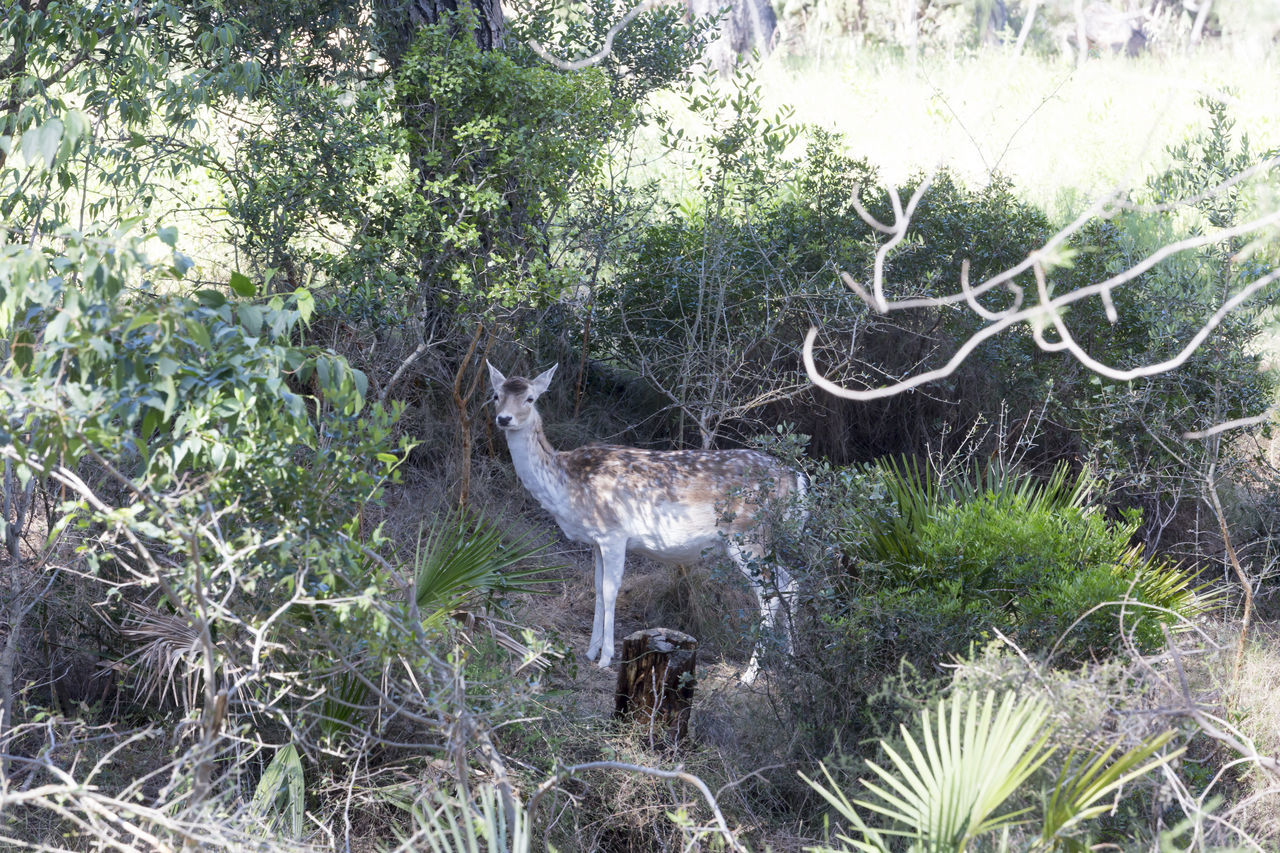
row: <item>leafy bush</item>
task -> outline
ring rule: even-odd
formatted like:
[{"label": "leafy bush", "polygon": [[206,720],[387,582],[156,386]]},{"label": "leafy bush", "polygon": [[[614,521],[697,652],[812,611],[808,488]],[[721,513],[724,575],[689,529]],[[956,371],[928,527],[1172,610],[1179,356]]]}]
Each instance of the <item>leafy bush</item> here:
[{"label": "leafy bush", "polygon": [[[1185,439],[1184,433],[1259,414],[1275,400],[1277,373],[1266,367],[1266,348],[1259,339],[1278,291],[1275,284],[1234,310],[1208,335],[1203,344],[1177,371],[1127,383],[1113,382],[1076,368],[1076,375],[1058,374],[1051,418],[1078,428],[1080,454],[1117,486],[1127,500],[1145,507],[1148,518],[1171,518],[1191,481],[1191,492],[1198,496],[1211,460],[1224,472],[1243,463],[1241,446]],[[1242,224],[1254,216],[1259,200],[1274,194],[1274,168],[1240,181],[1237,176],[1274,156],[1276,152],[1254,152],[1221,103],[1205,101],[1208,123],[1169,151],[1173,163],[1133,199],[1141,205],[1084,229],[1068,280],[1097,281],[1131,266],[1165,245]],[[1068,318],[1082,345],[1099,360],[1123,369],[1167,359],[1180,349],[1218,308],[1244,285],[1270,272],[1276,264],[1276,248],[1246,236],[1221,239],[1162,260],[1114,294],[1119,322],[1108,323],[1097,299],[1077,305]],[[1231,180],[1229,189],[1215,189]]]},{"label": "leafy bush", "polygon": [[[1141,547],[1130,544],[1141,522],[1141,512],[1126,512],[1120,523],[1108,521],[1099,507],[1087,505],[1089,478],[1084,472],[1069,483],[1064,465],[1045,484],[996,466],[978,481],[959,480],[959,486],[935,485],[917,467],[888,464],[881,471],[900,513],[886,523],[873,523],[863,556],[878,563],[876,586],[934,591],[978,608],[994,625],[1011,634],[1031,654],[1057,651],[1072,659],[1104,654],[1117,647],[1118,627],[1144,647],[1161,639],[1160,624],[1196,615],[1205,605],[1192,589],[1194,576],[1159,558],[1143,558]],[[949,646],[954,652],[980,637],[961,629]],[[1134,602],[1123,624],[1109,602]]]},{"label": "leafy bush", "polygon": [[[1122,384],[1099,378],[1065,355],[1041,351],[1024,325],[981,342],[952,375],[928,385],[928,392],[863,403],[812,394],[799,370],[798,347],[809,325],[818,327],[816,362],[847,385],[876,384],[939,367],[979,330],[982,320],[963,303],[878,315],[848,291],[838,273],[866,282],[885,235],[871,229],[855,211],[854,198],[881,223],[894,221],[892,206],[872,167],[845,152],[845,139],[808,128],[805,155],[791,157],[785,144],[799,131],[785,114],[762,113],[745,75],[724,90],[696,90],[687,100],[710,131],[700,136],[673,132],[667,140],[687,164],[684,196],[664,201],[606,261],[618,271],[597,287],[592,320],[603,333],[595,351],[642,376],[680,416],[673,439],[684,444],[742,440],[785,420],[813,437],[810,453],[840,465],[892,453],[921,455],[929,440],[953,451],[975,422],[1001,413],[1019,428],[990,434],[987,451],[1000,439],[1034,441],[1032,460],[1085,459],[1153,514],[1165,491],[1164,518],[1177,457],[1199,459],[1207,446],[1182,440],[1181,433],[1264,410],[1274,391],[1274,377],[1260,371],[1259,314],[1252,309],[1233,312],[1180,371]],[[1173,151],[1174,166],[1134,200],[1177,208],[1177,215],[1137,208],[1098,218],[1072,236],[1050,278],[1053,291],[1061,294],[1105,279],[1172,241],[1243,221],[1261,189],[1245,181],[1225,195],[1206,191],[1260,159],[1233,133],[1229,116],[1215,106],[1207,128]],[[906,238],[886,257],[885,276],[896,298],[934,298],[956,294],[965,261],[973,283],[1021,263],[1054,234],[1055,225],[998,176],[984,187],[969,187],[944,170],[933,176],[912,217]],[[1125,368],[1168,359],[1239,286],[1269,268],[1271,250],[1236,238],[1164,259],[1112,294],[1119,318],[1111,323],[1099,298],[1076,303],[1066,319],[1081,345],[1100,361]],[[981,297],[989,311],[1007,307],[1010,296],[997,291]],[[905,198],[925,180],[916,176],[899,189]],[[1116,443],[1119,436],[1135,436],[1136,454]]]},{"label": "leafy bush", "polygon": [[799,750],[821,756],[836,742],[851,744],[891,734],[894,720],[936,691],[942,667],[993,640],[996,628],[1031,656],[1050,658],[1058,667],[1113,654],[1130,641],[1145,649],[1162,641],[1162,625],[1178,627],[1214,602],[1197,588],[1194,574],[1131,545],[1140,513],[1109,521],[1103,509],[1090,504],[1087,475],[1070,476],[1062,466],[1046,481],[994,463],[979,476],[953,470],[944,475],[906,463],[885,463],[876,466],[813,469],[812,518],[793,544],[799,550],[791,565],[809,567],[803,594],[793,610],[798,655],[778,663],[784,700],[801,739]]}]

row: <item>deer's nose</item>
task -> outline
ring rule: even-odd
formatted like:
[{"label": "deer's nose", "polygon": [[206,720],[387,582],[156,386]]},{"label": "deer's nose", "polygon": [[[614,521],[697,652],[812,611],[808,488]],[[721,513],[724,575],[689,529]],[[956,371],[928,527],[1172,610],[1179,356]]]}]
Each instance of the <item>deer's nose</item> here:
[{"label": "deer's nose", "polygon": [[511,415],[507,414],[501,414],[497,416],[496,420],[499,426],[504,427],[510,425],[513,419]]}]

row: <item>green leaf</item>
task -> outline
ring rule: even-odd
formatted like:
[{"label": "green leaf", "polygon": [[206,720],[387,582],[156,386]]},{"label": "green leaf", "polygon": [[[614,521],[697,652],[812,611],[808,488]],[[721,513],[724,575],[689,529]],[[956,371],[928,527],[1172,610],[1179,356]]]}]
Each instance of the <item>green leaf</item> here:
[{"label": "green leaf", "polygon": [[294,293],[297,309],[304,323],[309,324],[311,316],[313,315],[315,307],[315,302],[314,297],[310,290],[303,288],[298,288]]},{"label": "green leaf", "polygon": [[149,408],[143,418],[141,429],[139,436],[145,444],[159,427],[161,422],[161,413],[153,408]]},{"label": "green leaf", "polygon": [[163,376],[157,386],[165,396],[165,406],[162,419],[166,422],[170,420],[177,406],[178,400],[178,390],[175,382],[172,376]]},{"label": "green leaf", "polygon": [[146,326],[156,321],[157,317],[155,313],[145,311],[138,314],[129,324],[126,329],[126,333],[132,332],[139,328]]},{"label": "green leaf", "polygon": [[43,338],[46,342],[63,338],[69,322],[71,318],[71,313],[65,310],[59,312],[46,326],[43,334]]},{"label": "green leaf", "polygon": [[314,364],[318,383],[321,390],[325,393],[329,393],[338,390],[332,383],[330,359],[320,356],[315,359]]},{"label": "green leaf", "polygon": [[56,158],[63,134],[64,128],[63,122],[55,117],[48,119],[38,130],[38,149],[46,168],[51,168]]},{"label": "green leaf", "polygon": [[257,335],[261,330],[263,322],[263,311],[259,306],[249,303],[244,303],[237,306],[237,315],[242,325],[250,335]]},{"label": "green leaf", "polygon": [[66,115],[65,136],[69,143],[73,144],[81,139],[84,135],[90,131],[91,123],[87,115],[79,110],[73,109],[68,111]]},{"label": "green leaf", "polygon": [[178,234],[178,229],[174,226],[165,226],[157,229],[157,236],[163,243],[172,248],[176,245]]},{"label": "green leaf", "polygon": [[246,276],[241,273],[232,271],[230,278],[230,286],[237,295],[246,298],[251,298],[255,296],[257,291],[256,287],[252,281]]},{"label": "green leaf", "polygon": [[212,343],[210,335],[206,326],[198,320],[190,319],[186,324],[189,335],[195,344],[205,350],[210,348]]},{"label": "green leaf", "polygon": [[13,361],[19,372],[24,373],[31,368],[34,358],[35,341],[33,333],[27,329],[19,329],[14,337],[11,346]]},{"label": "green leaf", "polygon": [[207,289],[196,290],[194,295],[201,305],[214,308],[219,308],[226,304],[227,299],[221,292]]}]

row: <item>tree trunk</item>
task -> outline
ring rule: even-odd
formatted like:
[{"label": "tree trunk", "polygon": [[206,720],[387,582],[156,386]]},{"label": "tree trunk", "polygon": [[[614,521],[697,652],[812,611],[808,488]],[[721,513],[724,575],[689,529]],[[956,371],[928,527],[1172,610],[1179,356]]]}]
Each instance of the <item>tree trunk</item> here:
[{"label": "tree trunk", "polygon": [[1201,0],[1201,4],[1196,16],[1190,35],[1188,45],[1188,49],[1196,48],[1201,43],[1205,27],[1213,4],[1212,0]]},{"label": "tree trunk", "polygon": [[719,35],[708,44],[705,55],[708,63],[724,74],[729,73],[740,58],[758,48],[762,54],[768,54],[775,46],[777,26],[777,19],[770,0],[687,0],[688,13],[692,19],[717,16],[725,9],[716,31]]},{"label": "tree trunk", "polygon": [[437,24],[447,14],[469,5],[475,12],[475,40],[481,50],[493,50],[502,46],[505,28],[500,0],[375,0],[374,9],[379,21],[379,29],[384,40],[382,54],[392,69],[397,69],[412,43],[418,29]]},{"label": "tree trunk", "polygon": [[623,639],[616,690],[615,718],[635,720],[646,727],[651,750],[661,742],[675,748],[687,734],[695,683],[697,639],[681,632],[663,628],[652,628],[632,633]]}]

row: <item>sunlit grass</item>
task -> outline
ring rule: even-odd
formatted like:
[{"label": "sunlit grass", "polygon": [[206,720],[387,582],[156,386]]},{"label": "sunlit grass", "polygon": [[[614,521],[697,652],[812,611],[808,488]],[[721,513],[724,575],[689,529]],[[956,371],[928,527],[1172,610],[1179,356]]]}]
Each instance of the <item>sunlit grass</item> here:
[{"label": "sunlit grass", "polygon": [[[776,55],[765,61],[756,72],[765,109],[793,108],[796,121],[844,133],[850,154],[868,158],[888,182],[899,183],[913,173],[944,165],[974,185],[986,182],[995,171],[1012,178],[1016,192],[1057,219],[1069,217],[1098,195],[1116,186],[1138,186],[1167,160],[1166,150],[1207,118],[1198,100],[1205,95],[1228,96],[1240,128],[1247,131],[1255,151],[1280,146],[1280,70],[1274,61],[1207,48],[1190,57],[1094,58],[1078,69],[1063,61],[990,49],[974,55],[923,58],[916,66],[876,49],[852,50],[836,46],[820,60]],[[675,126],[697,129],[676,95],[666,92],[657,99]],[[662,178],[668,183],[679,170],[667,165]]]}]

